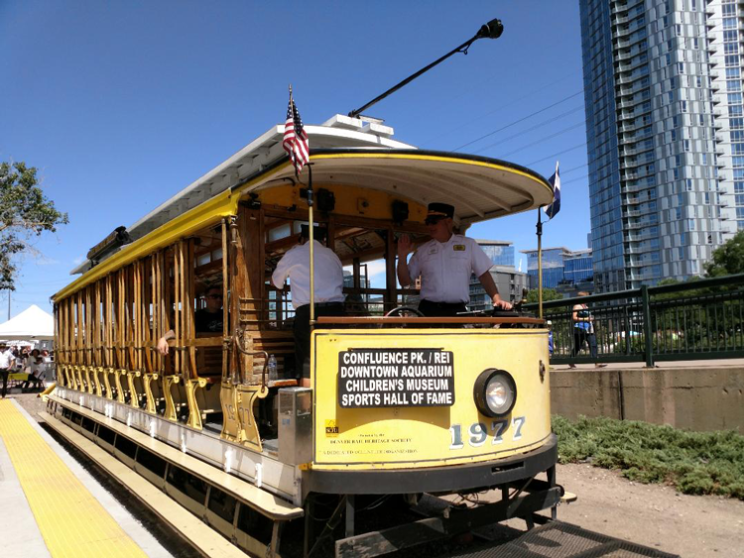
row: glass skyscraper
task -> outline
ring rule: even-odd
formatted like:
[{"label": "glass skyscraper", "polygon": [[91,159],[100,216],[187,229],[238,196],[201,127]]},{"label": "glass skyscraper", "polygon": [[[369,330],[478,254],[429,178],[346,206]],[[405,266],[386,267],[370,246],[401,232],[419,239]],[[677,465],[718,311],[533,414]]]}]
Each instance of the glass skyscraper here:
[{"label": "glass skyscraper", "polygon": [[[593,275],[593,260],[592,249],[572,251],[564,247],[546,248],[542,250],[542,266],[543,288],[555,289],[562,285],[577,285],[581,283],[591,283]],[[531,288],[536,289],[538,284],[538,255],[537,250],[526,250],[522,252],[528,256],[527,267]]]},{"label": "glass skyscraper", "polygon": [[[523,289],[528,288],[529,279],[527,274],[515,269],[515,255],[513,243],[508,241],[477,239],[476,241],[490,259],[493,265],[489,270],[500,295],[504,300],[516,302],[521,299]],[[471,275],[469,288],[470,298],[468,306],[471,311],[493,310],[492,301],[477,277]]]},{"label": "glass skyscraper", "polygon": [[583,250],[581,251],[572,252],[564,257],[564,281],[571,284],[578,284],[593,280],[593,259],[591,250]]},{"label": "glass skyscraper", "polygon": [[713,114],[718,165],[720,169],[718,178],[723,190],[716,194],[716,204],[723,205],[727,202],[728,207],[723,207],[722,212],[735,221],[734,230],[744,230],[744,111],[742,105],[742,68],[744,64],[744,49],[741,44],[744,15],[744,4],[731,0],[713,0],[706,3],[706,19],[707,41],[711,67],[710,75],[713,104]]},{"label": "glass skyscraper", "polygon": [[[595,286],[598,293],[637,287],[671,277],[682,280],[700,274],[712,251],[730,237],[737,226],[733,192],[738,160],[733,156],[740,123],[731,115],[741,114],[740,58],[725,41],[725,18],[717,12],[741,10],[735,2],[715,0],[580,0],[591,212],[591,230]],[[736,81],[734,95],[724,91],[723,82]],[[741,179],[744,183],[744,153],[742,149]],[[738,54],[738,22],[735,46]]]},{"label": "glass skyscraper", "polygon": [[477,239],[476,241],[491,260],[493,265],[514,267],[515,261],[515,255],[513,243],[509,241],[504,241]]}]

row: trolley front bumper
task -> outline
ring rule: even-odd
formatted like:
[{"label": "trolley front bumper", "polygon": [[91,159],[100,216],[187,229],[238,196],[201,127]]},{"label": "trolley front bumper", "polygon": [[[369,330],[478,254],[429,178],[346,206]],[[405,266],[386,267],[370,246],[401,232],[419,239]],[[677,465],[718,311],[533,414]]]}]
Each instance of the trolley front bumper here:
[{"label": "trolley front bumper", "polygon": [[426,492],[431,493],[447,493],[490,488],[533,477],[553,467],[557,460],[557,439],[552,433],[543,446],[532,451],[489,462],[465,465],[399,470],[335,471],[310,470],[306,472],[303,481],[304,492],[332,494],[400,494]]}]

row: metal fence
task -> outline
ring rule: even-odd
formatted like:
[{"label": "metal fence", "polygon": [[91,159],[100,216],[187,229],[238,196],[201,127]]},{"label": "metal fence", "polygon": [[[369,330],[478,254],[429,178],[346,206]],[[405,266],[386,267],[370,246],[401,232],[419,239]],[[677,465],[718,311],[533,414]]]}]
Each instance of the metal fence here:
[{"label": "metal fence", "polygon": [[[551,362],[558,364],[594,362],[617,362],[640,361],[651,367],[656,360],[679,360],[737,358],[744,358],[744,273],[720,278],[708,279],[658,287],[643,287],[639,289],[546,302],[543,306],[545,319],[552,321],[554,350]],[[578,304],[587,304],[592,317],[592,332],[580,332],[574,317],[574,307]],[[591,334],[596,342],[598,356],[595,360],[590,354],[589,343]],[[529,304],[524,307],[537,313],[537,304]],[[577,352],[579,343],[583,347]]]}]

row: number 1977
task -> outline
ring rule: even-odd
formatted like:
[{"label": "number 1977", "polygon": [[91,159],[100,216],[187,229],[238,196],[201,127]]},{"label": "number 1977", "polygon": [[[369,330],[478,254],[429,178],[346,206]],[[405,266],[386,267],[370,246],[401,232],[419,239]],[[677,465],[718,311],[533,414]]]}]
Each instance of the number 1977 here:
[{"label": "number 1977", "polygon": [[[470,425],[467,432],[468,440],[468,444],[472,447],[480,447],[484,445],[489,437],[488,426],[484,422],[479,422]],[[509,425],[509,421],[505,420],[493,420],[490,424],[490,434],[492,438],[491,445],[498,445],[504,441],[503,436]],[[451,440],[450,451],[464,448],[462,426],[455,424],[450,427]],[[525,422],[525,417],[512,417],[511,424],[513,433],[512,440],[516,441],[522,438],[521,430]]]}]

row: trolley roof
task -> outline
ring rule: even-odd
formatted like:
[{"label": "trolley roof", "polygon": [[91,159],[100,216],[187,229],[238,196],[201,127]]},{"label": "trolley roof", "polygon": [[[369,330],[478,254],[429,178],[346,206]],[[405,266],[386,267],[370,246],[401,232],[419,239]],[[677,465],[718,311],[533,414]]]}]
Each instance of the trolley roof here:
[{"label": "trolley roof", "polygon": [[[412,149],[310,149],[313,183],[317,185],[353,185],[404,197],[425,205],[431,202],[445,202],[455,207],[454,221],[464,225],[537,208],[552,202],[553,196],[552,187],[542,176],[524,167],[494,159],[463,154]],[[255,192],[294,180],[294,171],[291,165],[285,163],[282,169],[273,172],[268,168],[264,180],[258,180],[242,190],[242,193]]]},{"label": "trolley roof", "polygon": [[[311,149],[310,156],[314,185],[348,185],[380,191],[425,205],[433,201],[448,203],[455,207],[455,221],[465,227],[473,223],[536,208],[551,203],[553,195],[551,186],[542,176],[524,167],[494,159],[456,153],[418,150],[409,145],[389,139],[394,131],[390,128],[338,115],[320,127],[307,126],[312,144],[323,147]],[[260,197],[262,191],[296,182],[294,169],[280,145],[284,126],[276,126],[228,160],[138,221],[129,230],[133,242],[91,269],[89,261],[72,271],[84,275],[51,297],[58,300],[115,270],[237,212],[239,200],[253,192]],[[302,182],[307,181],[307,171],[303,171]],[[324,140],[313,143],[314,136]]]},{"label": "trolley roof", "polygon": [[[135,241],[220,193],[245,181],[247,177],[255,176],[279,161],[287,158],[282,146],[284,125],[275,125],[225,161],[195,181],[127,228],[130,238]],[[311,146],[323,148],[354,147],[403,148],[416,149],[412,145],[391,139],[394,134],[394,128],[374,122],[367,122],[357,118],[352,118],[342,115],[336,115],[320,125],[306,125],[304,128],[309,137]],[[84,273],[92,267],[90,261],[86,260],[70,272],[73,275]]]}]

